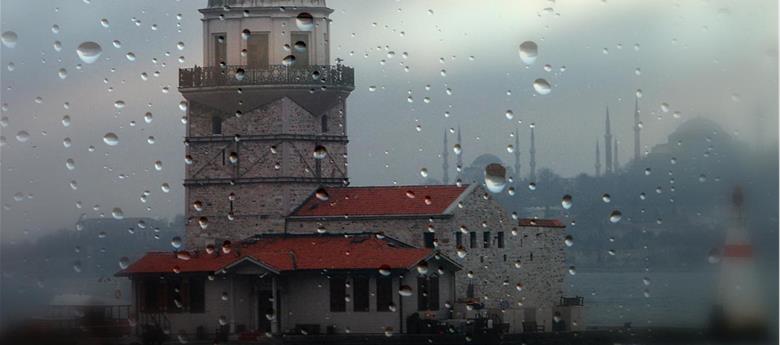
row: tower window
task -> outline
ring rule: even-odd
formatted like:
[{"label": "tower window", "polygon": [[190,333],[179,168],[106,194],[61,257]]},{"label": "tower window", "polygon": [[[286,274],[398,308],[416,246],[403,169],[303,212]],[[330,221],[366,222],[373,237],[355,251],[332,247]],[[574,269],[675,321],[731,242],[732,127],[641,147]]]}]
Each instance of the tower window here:
[{"label": "tower window", "polygon": [[214,66],[220,66],[226,64],[227,56],[227,43],[226,36],[224,33],[214,34]]},{"label": "tower window", "polygon": [[252,32],[247,40],[247,65],[251,67],[266,67],[269,63],[269,39],[267,33]]},{"label": "tower window", "polygon": [[430,232],[426,232],[423,234],[424,240],[424,247],[427,248],[434,248],[435,234]]},{"label": "tower window", "polygon": [[455,234],[456,240],[456,244],[459,248],[460,247],[463,245],[463,233],[461,232],[456,232]]},{"label": "tower window", "polygon": [[491,235],[490,231],[487,231],[483,232],[483,247],[486,248],[490,248],[491,236]]},{"label": "tower window", "polygon": [[477,237],[476,232],[469,232],[470,248],[477,248]]},{"label": "tower window", "polygon": [[497,247],[499,248],[503,248],[505,247],[504,238],[504,233],[505,232],[501,231],[497,233]]},{"label": "tower window", "polygon": [[212,116],[212,134],[222,134],[222,121],[221,117],[220,117],[216,115]]},{"label": "tower window", "polygon": [[295,58],[295,64],[292,66],[308,66],[310,53],[309,52],[309,32],[291,32],[291,45],[293,48],[293,55]]},{"label": "tower window", "polygon": [[324,133],[328,132],[328,120],[327,115],[323,115],[321,118],[321,131]]}]

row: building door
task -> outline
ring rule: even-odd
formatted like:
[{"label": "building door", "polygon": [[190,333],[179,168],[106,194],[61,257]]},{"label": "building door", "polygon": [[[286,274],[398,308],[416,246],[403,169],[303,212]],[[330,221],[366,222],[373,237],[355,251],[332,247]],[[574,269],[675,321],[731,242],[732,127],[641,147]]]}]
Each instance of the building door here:
[{"label": "building door", "polygon": [[219,66],[223,64],[227,64],[227,48],[226,35],[222,33],[213,35],[214,53],[214,65]]},{"label": "building door", "polygon": [[255,68],[260,68],[267,67],[269,63],[269,38],[267,33],[251,33],[247,41],[247,66]]},{"label": "building door", "polygon": [[304,67],[309,65],[310,48],[309,45],[309,32],[291,32],[291,39],[292,51],[295,58],[295,62],[294,66]]},{"label": "building door", "polygon": [[268,290],[260,290],[257,295],[258,301],[258,331],[263,332],[272,332],[272,322],[276,316],[274,309],[273,302],[273,296],[272,291]]}]

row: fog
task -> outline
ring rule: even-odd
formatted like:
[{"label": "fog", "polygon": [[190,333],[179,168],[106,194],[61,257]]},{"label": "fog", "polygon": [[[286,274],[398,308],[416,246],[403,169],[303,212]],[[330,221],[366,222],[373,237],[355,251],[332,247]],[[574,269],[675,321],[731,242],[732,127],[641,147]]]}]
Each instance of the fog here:
[{"label": "fog", "polygon": [[[505,148],[515,142],[510,133],[519,130],[523,175],[527,174],[529,124],[535,124],[538,168],[549,168],[564,177],[593,172],[596,139],[603,143],[604,109],[610,107],[613,134],[620,142],[620,160],[627,163],[633,154],[633,108],[637,90],[641,88],[642,151],[667,141],[667,136],[684,121],[699,116],[717,121],[727,132],[755,147],[777,146],[777,1],[643,1],[639,0],[475,1],[375,1],[331,0],[331,55],[356,69],[356,86],[348,101],[349,172],[352,185],[420,183],[422,167],[440,179],[443,131],[460,127],[463,134],[463,161],[468,164],[481,153],[493,153],[511,164],[514,158]],[[4,0],[0,6],[1,31],[13,31],[19,36],[15,48],[2,47],[2,70],[3,138],[0,183],[2,195],[2,242],[31,239],[60,228],[73,228],[80,218],[111,217],[112,210],[119,207],[126,217],[153,217],[169,219],[183,212],[184,128],[177,85],[177,69],[202,63],[201,27],[198,10],[206,1],[58,1]],[[104,50],[98,62],[83,65],[75,50],[84,41],[98,42]],[[528,67],[518,57],[518,45],[529,40],[539,44],[539,58]],[[537,95],[531,84],[536,78],[544,78],[553,85],[550,95]],[[111,131],[119,136],[119,145],[107,146],[102,137]],[[20,130],[30,134],[27,142],[16,140]],[[143,121],[146,111],[154,114],[151,123]],[[66,159],[75,161],[75,170],[66,168]],[[139,199],[146,190],[150,193],[146,204]],[[506,109],[514,112],[513,120],[505,118]],[[135,53],[135,62],[125,58],[127,52]],[[62,122],[66,114],[72,119],[67,127]],[[61,68],[68,70],[64,80],[58,74]],[[162,161],[162,170],[155,170],[155,161]],[[121,109],[114,106],[119,99],[126,104]],[[62,145],[65,138],[71,138],[71,147]],[[449,145],[455,144],[455,135],[449,134]],[[61,52],[54,49],[55,41],[61,42]],[[171,185],[167,194],[160,186]],[[110,26],[100,25],[104,17]]]}]

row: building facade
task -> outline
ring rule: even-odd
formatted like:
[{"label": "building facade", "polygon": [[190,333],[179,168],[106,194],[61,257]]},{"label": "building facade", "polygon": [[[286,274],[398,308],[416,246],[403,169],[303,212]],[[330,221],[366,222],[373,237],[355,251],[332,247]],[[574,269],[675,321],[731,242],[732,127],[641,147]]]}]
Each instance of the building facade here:
[{"label": "building facade", "polygon": [[456,276],[456,294],[461,305],[478,306],[488,312],[501,315],[502,321],[509,323],[511,331],[522,332],[523,322],[531,322],[548,331],[552,329],[553,310],[563,296],[563,280],[565,273],[564,236],[565,225],[555,220],[529,219],[512,220],[486,190],[479,185],[443,186],[344,187],[326,188],[327,200],[313,194],[294,212],[287,218],[287,233],[293,233],[370,231],[383,233],[413,246],[436,249],[456,260],[463,268]]}]

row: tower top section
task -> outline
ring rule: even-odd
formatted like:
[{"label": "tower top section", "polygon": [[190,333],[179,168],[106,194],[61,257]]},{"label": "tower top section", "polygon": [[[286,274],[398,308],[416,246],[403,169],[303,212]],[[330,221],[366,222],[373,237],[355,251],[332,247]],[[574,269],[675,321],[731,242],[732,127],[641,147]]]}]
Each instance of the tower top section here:
[{"label": "tower top section", "polygon": [[203,28],[204,67],[246,66],[253,69],[263,69],[269,66],[279,65],[289,67],[320,65],[330,65],[329,38],[330,15],[334,10],[327,8],[324,0],[209,0],[208,7],[201,9]]},{"label": "tower top section", "polygon": [[288,7],[286,8],[295,7],[326,7],[325,0],[208,0],[208,8],[217,8],[258,7]]}]

